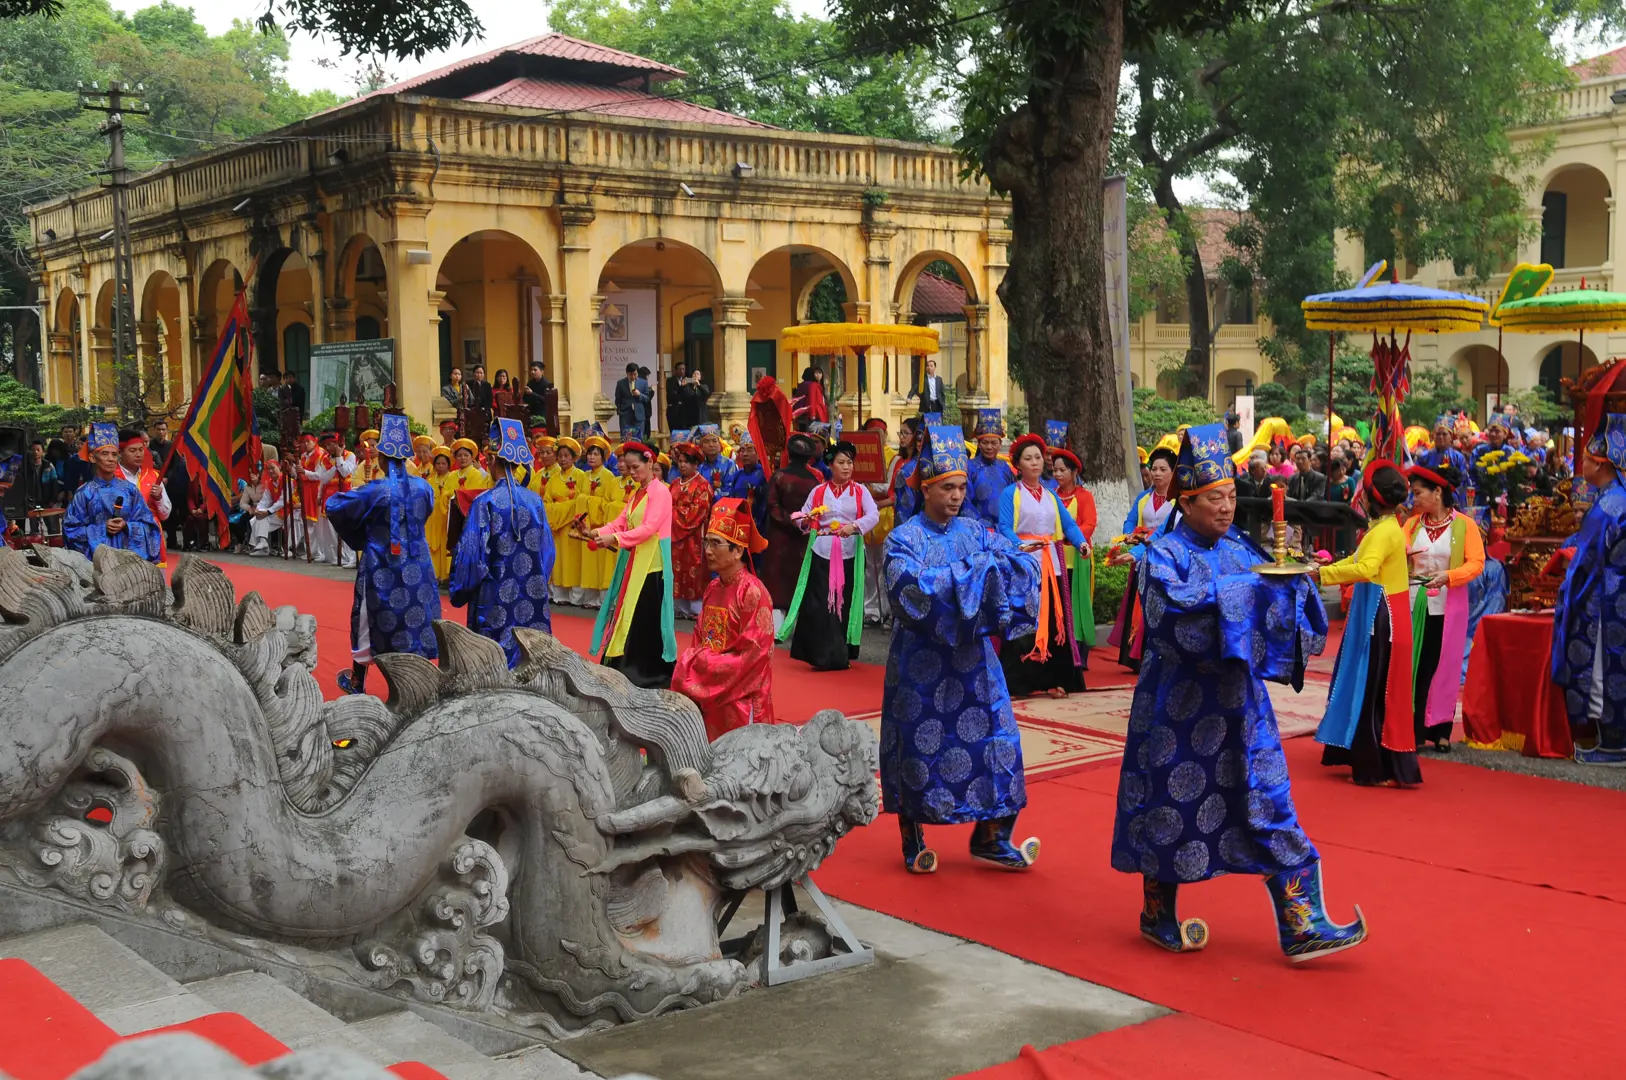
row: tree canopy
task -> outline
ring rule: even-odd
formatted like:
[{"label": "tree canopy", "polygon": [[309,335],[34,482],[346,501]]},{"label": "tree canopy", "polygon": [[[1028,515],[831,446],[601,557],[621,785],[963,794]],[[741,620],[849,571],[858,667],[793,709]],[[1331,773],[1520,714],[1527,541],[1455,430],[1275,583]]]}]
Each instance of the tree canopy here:
[{"label": "tree canopy", "polygon": [[[1205,386],[1215,320],[1209,315],[1206,279],[1217,271],[1235,287],[1263,286],[1263,308],[1277,330],[1269,349],[1279,371],[1301,383],[1325,351],[1325,337],[1305,333],[1298,303],[1304,295],[1334,287],[1333,239],[1337,229],[1365,239],[1369,258],[1416,266],[1443,258],[1465,276],[1480,278],[1510,268],[1519,241],[1538,226],[1525,215],[1526,192],[1519,181],[1550,149],[1543,139],[1515,142],[1509,135],[1552,119],[1557,91],[1572,82],[1555,38],[1620,27],[1624,10],[1616,0],[1540,0],[1514,8],[1488,0],[1374,0],[1322,4],[1269,0],[1221,29],[1187,36],[1165,30],[1125,53],[1130,69],[1123,126],[1186,260],[1191,330],[1188,359],[1195,382]],[[1231,239],[1239,255],[1222,267],[1204,266],[1175,181],[1204,177],[1252,214],[1250,227]]]},{"label": "tree canopy", "polygon": [[933,80],[930,58],[920,49],[865,55],[837,25],[823,19],[796,16],[782,0],[558,0],[548,12],[551,29],[677,66],[692,76],[672,86],[684,99],[784,128],[930,142],[939,134],[931,118],[942,94]]}]

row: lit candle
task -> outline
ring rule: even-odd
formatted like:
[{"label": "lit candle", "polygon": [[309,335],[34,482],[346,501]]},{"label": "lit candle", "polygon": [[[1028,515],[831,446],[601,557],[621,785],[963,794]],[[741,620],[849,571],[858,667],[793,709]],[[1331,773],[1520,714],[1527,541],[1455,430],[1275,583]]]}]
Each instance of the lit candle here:
[{"label": "lit candle", "polygon": [[1274,486],[1271,491],[1273,518],[1273,522],[1285,522],[1285,489],[1281,486]]}]

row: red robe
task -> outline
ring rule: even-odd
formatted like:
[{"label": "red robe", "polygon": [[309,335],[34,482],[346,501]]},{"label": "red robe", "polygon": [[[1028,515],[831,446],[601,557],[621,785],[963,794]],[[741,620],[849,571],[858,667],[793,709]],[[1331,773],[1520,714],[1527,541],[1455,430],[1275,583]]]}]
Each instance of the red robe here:
[{"label": "red robe", "polygon": [[703,540],[712,502],[712,489],[705,477],[697,473],[687,480],[679,479],[669,484],[673,510],[672,533],[673,593],[674,599],[689,600],[702,599],[708,579],[703,547]]},{"label": "red robe", "polygon": [[[331,485],[323,485],[318,481],[307,478],[301,473],[299,483],[303,513],[306,520],[317,521],[325,516],[325,497]],[[300,458],[301,469],[311,472],[320,472],[332,467],[331,460],[323,450],[318,448]]]},{"label": "red robe", "polygon": [[690,645],[677,661],[670,687],[694,701],[703,713],[709,739],[715,740],[726,732],[750,723],[775,723],[772,699],[773,618],[770,598],[761,581],[742,567],[731,580],[713,579],[706,588],[703,607]]}]

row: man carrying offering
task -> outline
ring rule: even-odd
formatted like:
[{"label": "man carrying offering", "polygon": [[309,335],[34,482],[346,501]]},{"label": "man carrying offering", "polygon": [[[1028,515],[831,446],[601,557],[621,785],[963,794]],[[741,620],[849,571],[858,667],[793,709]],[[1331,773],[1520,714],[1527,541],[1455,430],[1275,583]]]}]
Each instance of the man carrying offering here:
[{"label": "man carrying offering", "polygon": [[1357,906],[1354,924],[1333,924],[1323,904],[1320,856],[1297,822],[1281,741],[1264,679],[1302,686],[1306,662],[1323,650],[1328,621],[1310,575],[1266,576],[1253,572],[1268,556],[1234,526],[1235,487],[1222,424],[1187,429],[1180,444],[1175,479],[1181,517],[1168,534],[1146,549],[1142,571],[1146,642],[1122,760],[1111,859],[1115,870],[1143,875],[1142,935],[1174,953],[1201,950],[1207,943],[1208,927],[1201,919],[1178,919],[1175,900],[1178,886],[1230,873],[1263,875],[1275,907],[1280,947],[1294,963],[1350,948],[1365,940],[1368,930]]}]

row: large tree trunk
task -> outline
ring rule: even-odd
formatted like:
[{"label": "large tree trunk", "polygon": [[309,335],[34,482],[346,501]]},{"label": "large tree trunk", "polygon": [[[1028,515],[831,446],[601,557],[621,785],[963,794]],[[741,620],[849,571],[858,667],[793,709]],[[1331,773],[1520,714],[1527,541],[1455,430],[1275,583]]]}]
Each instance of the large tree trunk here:
[{"label": "large tree trunk", "polygon": [[1114,121],[1123,45],[1122,0],[1086,0],[1077,16],[1099,28],[1092,48],[1058,60],[1025,103],[1000,124],[988,154],[987,173],[994,187],[1011,195],[1013,206],[1010,264],[999,293],[1024,352],[1030,430],[1043,431],[1047,418],[1068,421],[1071,442],[1082,463],[1081,479],[1096,491],[1102,522],[1116,522],[1127,497],[1124,435],[1119,412],[1119,371],[1111,337],[1102,240],[1103,187]]},{"label": "large tree trunk", "polygon": [[1185,278],[1188,309],[1188,348],[1181,383],[1182,396],[1208,397],[1212,359],[1211,316],[1205,270],[1201,256],[1198,225],[1184,216],[1184,208],[1173,189],[1171,174],[1166,170],[1161,172],[1154,188],[1154,197],[1176,242],[1177,250],[1189,268]]}]

